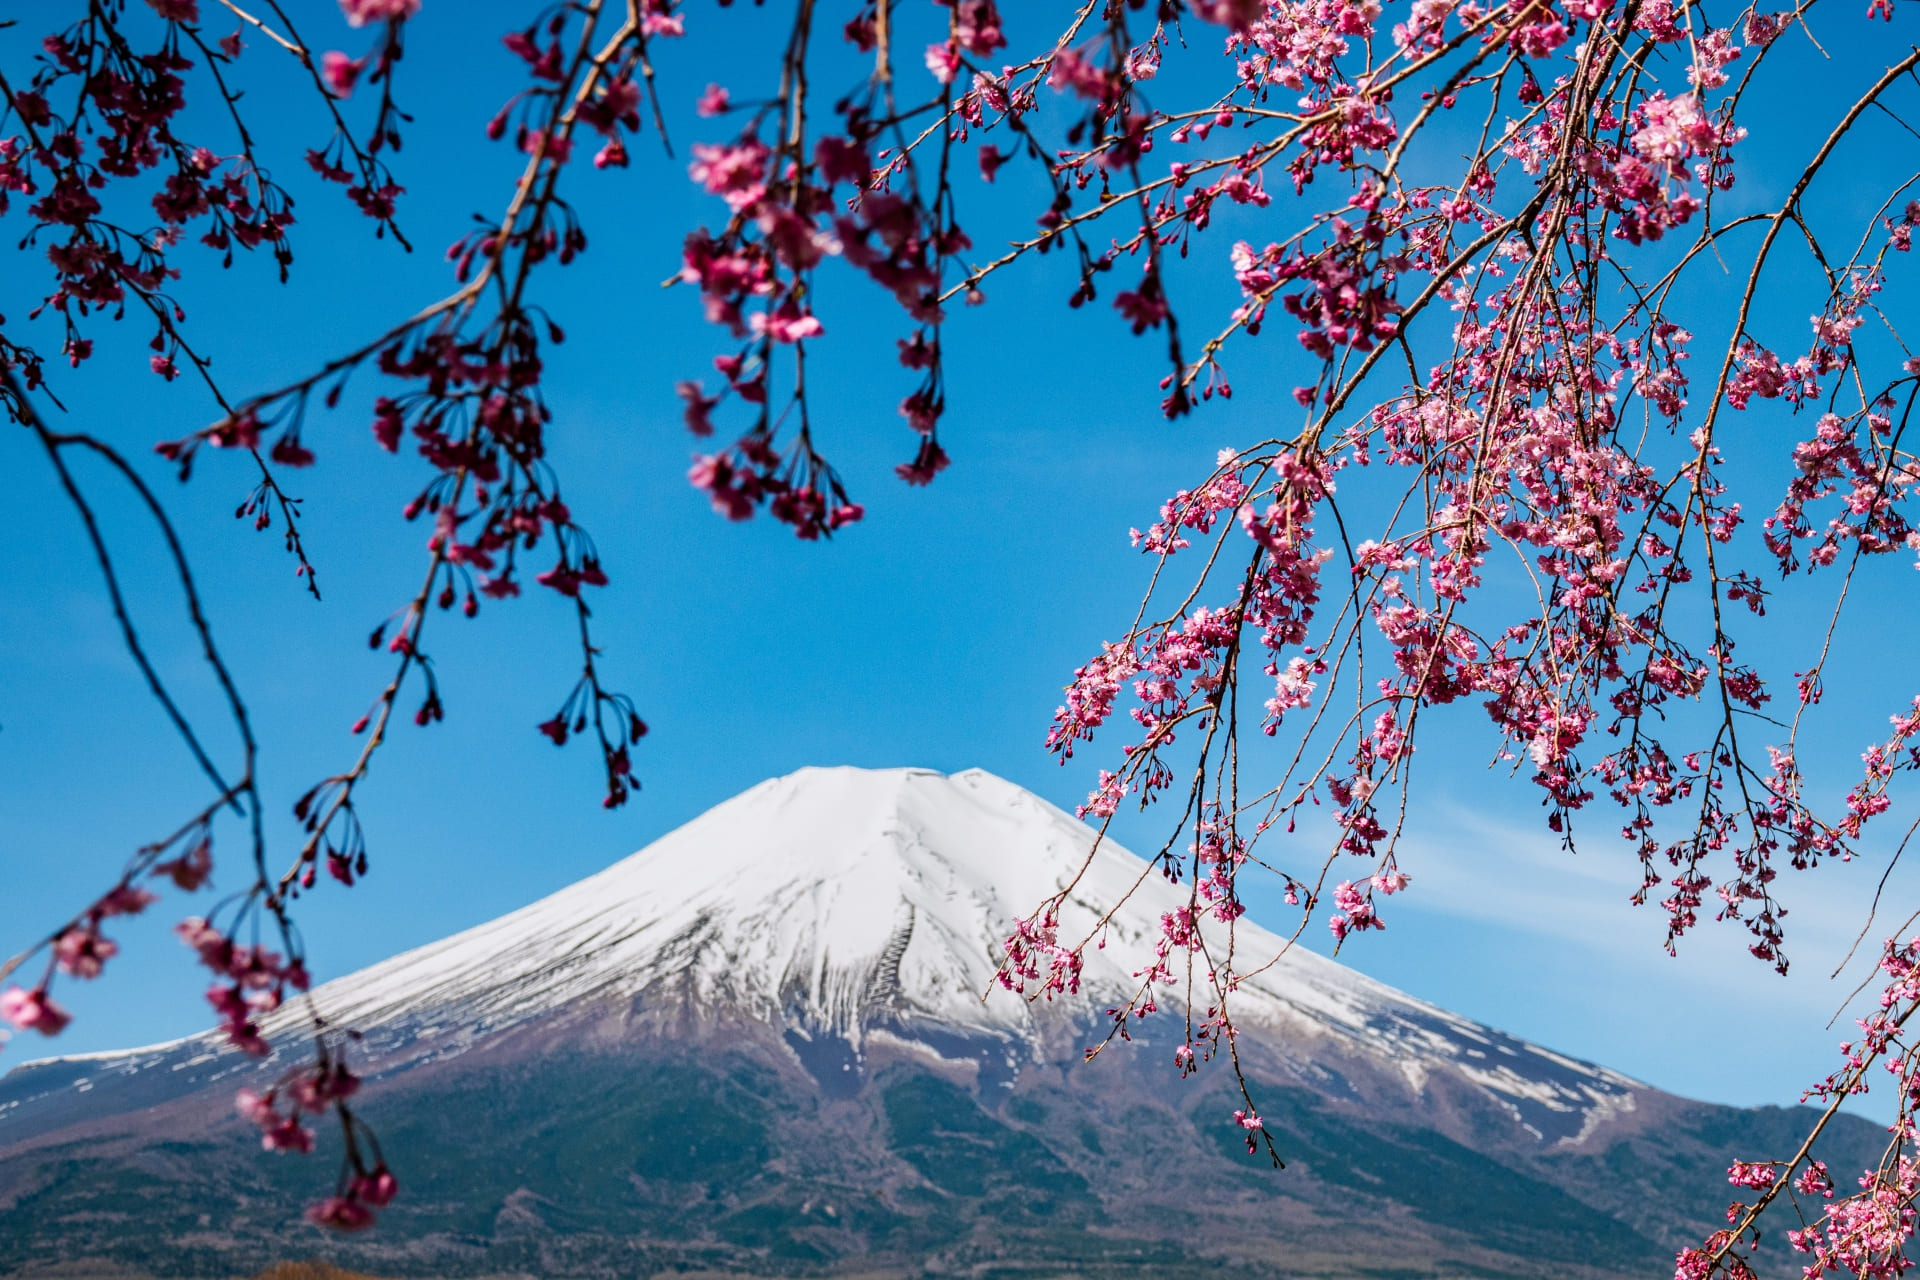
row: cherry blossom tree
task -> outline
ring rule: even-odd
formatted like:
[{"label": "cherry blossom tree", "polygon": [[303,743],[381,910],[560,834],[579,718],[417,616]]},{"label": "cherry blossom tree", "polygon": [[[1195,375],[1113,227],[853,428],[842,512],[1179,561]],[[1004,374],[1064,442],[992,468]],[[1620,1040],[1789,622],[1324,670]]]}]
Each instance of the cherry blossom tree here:
[{"label": "cherry blossom tree", "polygon": [[[1119,736],[1081,813],[1105,831],[1122,805],[1163,806],[1170,835],[1152,865],[1190,890],[1107,1040],[1169,999],[1185,1018],[1180,1073],[1222,1057],[1240,1084],[1247,1151],[1282,1162],[1235,1052],[1235,983],[1274,958],[1234,950],[1245,873],[1278,877],[1297,924],[1355,944],[1408,886],[1409,780],[1422,728],[1458,702],[1487,712],[1495,761],[1539,787],[1550,832],[1570,845],[1586,811],[1611,809],[1672,950],[1708,916],[1745,930],[1756,961],[1787,970],[1783,870],[1852,859],[1920,756],[1920,690],[1897,690],[1851,790],[1824,799],[1798,760],[1852,587],[1920,550],[1908,512],[1920,468],[1903,437],[1920,383],[1893,301],[1920,214],[1919,175],[1883,166],[1868,213],[1824,197],[1846,145],[1911,101],[1920,51],[1865,67],[1857,95],[1790,87],[1825,141],[1797,156],[1749,135],[1760,95],[1779,93],[1781,52],[1813,44],[1810,0],[1782,10],[1643,0],[1104,0],[1008,15],[991,0],[789,0],[777,56],[704,88],[688,171],[712,213],[665,257],[715,328],[712,371],[664,370],[700,450],[688,478],[728,520],[773,519],[804,540],[857,535],[863,511],[811,423],[805,360],[835,321],[816,284],[851,267],[899,305],[900,481],[930,485],[947,465],[945,325],[1011,268],[1052,272],[1076,309],[1110,303],[1163,363],[1158,405],[1170,420],[1205,413],[1237,439],[1134,536],[1147,568],[1141,611],[1074,674],[1046,742],[1062,760]],[[452,241],[449,290],[280,387],[228,387],[183,331],[177,277],[265,253],[285,279],[298,225],[266,161],[290,145],[243,109],[244,76],[263,59],[304,78],[332,131],[305,161],[401,247],[404,48],[421,1],[71,0],[32,17],[49,28],[36,46],[0,30],[0,206],[45,294],[25,323],[0,322],[0,404],[40,442],[86,530],[129,652],[208,783],[96,898],[1,968],[0,1012],[21,1030],[59,1033],[58,983],[97,978],[116,952],[108,923],[205,885],[220,843],[238,842],[250,887],[177,929],[215,976],[208,998],[235,1051],[266,1055],[259,1019],[309,986],[294,913],[324,877],[352,886],[370,856],[355,802],[397,713],[426,726],[444,713],[428,643],[447,617],[544,587],[578,617],[578,678],[540,733],[595,749],[609,807],[628,799],[644,721],[599,669],[590,603],[609,575],[548,462],[542,351],[565,336],[539,303],[542,285],[588,247],[570,193],[667,146],[661,97],[709,80],[674,50],[703,7],[683,0],[556,0],[501,37],[521,66],[486,134],[525,158],[494,219]],[[100,435],[52,426],[53,361],[85,373],[103,323],[150,330],[152,374],[198,385],[209,425],[155,447],[185,482],[210,450],[248,477],[241,514],[278,536],[310,591],[320,591],[285,477],[316,459],[304,430],[314,405],[360,413],[381,450],[417,453],[429,477],[400,517],[432,526],[417,589],[369,638],[393,660],[341,767],[298,798],[299,848],[268,848],[249,712],[204,615],[182,541],[141,468]],[[1750,1276],[1762,1218],[1780,1218],[1809,1275],[1904,1273],[1920,1184],[1920,1063],[1904,1028],[1920,1004],[1920,938],[1884,940],[1879,1001],[1811,1097],[1825,1106],[1802,1147],[1736,1163],[1729,1223],[1678,1257],[1676,1277]],[[220,762],[144,651],[94,511],[109,499],[150,513],[245,752]],[[272,1149],[309,1150],[308,1116],[333,1110],[348,1137],[338,1184],[311,1214],[338,1229],[364,1228],[399,1189],[362,1117],[342,1032],[311,1012],[313,1056],[238,1103]],[[1007,940],[1001,982],[1030,1000],[1077,991],[1086,937],[1062,934],[1063,888]],[[1809,1154],[1820,1130],[1876,1069],[1892,1074],[1898,1113],[1878,1167],[1832,1172]],[[1781,582],[1815,572],[1834,582],[1819,645],[1773,673],[1766,604]],[[1308,366],[1290,428],[1233,413],[1230,367],[1281,358]],[[985,189],[1014,165],[1050,195],[982,249],[970,233],[1008,207]],[[1238,287],[1237,306],[1175,309],[1182,284],[1209,273]],[[132,498],[86,491],[67,459],[100,459]],[[183,137],[189,99],[224,106],[220,136]],[[1891,0],[1821,16],[1848,29],[1893,19]],[[1208,234],[1215,217],[1265,232],[1230,244]],[[821,96],[820,82],[856,54],[863,70]]]}]

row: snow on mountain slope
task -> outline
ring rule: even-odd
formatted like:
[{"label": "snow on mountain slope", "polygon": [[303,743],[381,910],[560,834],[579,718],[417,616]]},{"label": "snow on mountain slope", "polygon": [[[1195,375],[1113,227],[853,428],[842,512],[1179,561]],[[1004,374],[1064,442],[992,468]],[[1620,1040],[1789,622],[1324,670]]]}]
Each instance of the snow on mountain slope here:
[{"label": "snow on mountain slope", "polygon": [[[1140,886],[1110,924],[1107,947],[1088,950],[1081,997],[1037,1006],[994,986],[995,964],[1012,921],[1066,884],[1088,856],[1093,833],[1071,815],[984,771],[810,769],[759,784],[602,872],[513,913],[317,988],[313,998],[331,1021],[372,1033],[370,1046],[437,1043],[445,1053],[530,1021],[600,1009],[772,1023],[818,1075],[825,1047],[855,1058],[876,1035],[932,1046],[996,1044],[1007,1072],[1042,1052],[1045,1029],[1066,1019],[1083,1031],[1090,1018],[1131,991],[1162,914],[1187,896],[1119,846],[1104,843],[1062,916],[1061,938],[1077,941],[1104,910]],[[1611,1113],[1632,1108],[1639,1085],[1621,1075],[1561,1057],[1415,999],[1299,947],[1244,984],[1235,1013],[1244,1030],[1311,1074],[1317,1063],[1362,1058],[1419,1093],[1436,1070],[1476,1086],[1540,1138],[1575,1138]],[[184,1061],[211,1066],[212,1043],[199,1039],[84,1063],[36,1064],[40,1081],[124,1077]],[[1242,920],[1237,947],[1242,957],[1278,955],[1281,939]],[[0,1143],[7,1141],[7,1112],[28,1102],[0,1084]]]}]

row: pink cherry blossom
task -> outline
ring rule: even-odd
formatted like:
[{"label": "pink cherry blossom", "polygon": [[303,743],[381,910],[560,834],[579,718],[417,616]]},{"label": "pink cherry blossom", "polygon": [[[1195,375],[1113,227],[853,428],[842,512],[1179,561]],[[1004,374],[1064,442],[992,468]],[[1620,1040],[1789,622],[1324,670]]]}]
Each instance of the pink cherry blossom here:
[{"label": "pink cherry blossom", "polygon": [[418,14],[422,0],[340,0],[340,7],[350,26],[360,27],[371,23],[404,20]]},{"label": "pink cherry blossom", "polygon": [[342,98],[350,96],[367,62],[366,58],[354,59],[339,51],[329,51],[322,56],[322,69],[326,82],[334,94]]},{"label": "pink cherry blossom", "polygon": [[57,1035],[71,1020],[70,1014],[48,998],[43,987],[28,991],[14,985],[0,994],[0,1015],[21,1030],[31,1029],[48,1036]]},{"label": "pink cherry blossom", "polygon": [[317,1225],[344,1232],[351,1232],[363,1230],[373,1225],[374,1215],[370,1207],[357,1198],[335,1196],[327,1198],[307,1211],[306,1217]]},{"label": "pink cherry blossom", "polygon": [[689,174],[710,193],[721,196],[732,210],[739,211],[756,204],[767,193],[764,183],[769,152],[757,139],[749,138],[739,143],[723,145],[694,144],[693,151],[696,160],[689,166]]}]

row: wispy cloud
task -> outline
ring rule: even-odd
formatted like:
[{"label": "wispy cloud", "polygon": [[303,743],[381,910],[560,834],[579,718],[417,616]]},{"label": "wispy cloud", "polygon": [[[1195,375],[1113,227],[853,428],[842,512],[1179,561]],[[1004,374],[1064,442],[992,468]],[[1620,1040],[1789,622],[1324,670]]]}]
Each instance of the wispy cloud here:
[{"label": "wispy cloud", "polygon": [[[1433,953],[1448,939],[1474,938],[1485,957],[1476,973],[1435,973],[1428,998],[1474,1002],[1474,1015],[1524,1031],[1681,1093],[1727,1101],[1793,1103],[1802,1089],[1838,1064],[1834,1044],[1854,1032],[1853,1018],[1872,1005],[1875,984],[1848,1005],[1849,994],[1872,973],[1881,943],[1906,917],[1884,905],[1915,901],[1916,873],[1902,867],[1890,878],[1881,913],[1837,978],[1834,974],[1861,932],[1885,860],[1867,859],[1800,872],[1783,867],[1775,889],[1783,904],[1791,971],[1785,978],[1749,954],[1744,925],[1712,920],[1714,898],[1672,958],[1663,951],[1666,922],[1658,888],[1644,907],[1629,902],[1640,881],[1639,861],[1615,833],[1591,829],[1569,854],[1541,822],[1523,822],[1456,798],[1424,806],[1416,833],[1402,839],[1401,865],[1415,877],[1409,892],[1393,901],[1389,919],[1420,935],[1419,948]],[[1427,974],[1403,953],[1378,966],[1389,980],[1416,986]],[[1364,969],[1375,969],[1365,946],[1348,948],[1340,958]],[[1871,1096],[1856,1109],[1875,1116],[1884,1108]]]},{"label": "wispy cloud", "polygon": [[[1628,964],[1652,952],[1662,961],[1667,915],[1658,905],[1668,887],[1655,887],[1645,907],[1629,901],[1641,881],[1640,865],[1629,848],[1610,833],[1589,832],[1570,854],[1539,824],[1522,825],[1452,801],[1430,807],[1403,861],[1424,871],[1406,906],[1575,942]],[[1798,873],[1784,866],[1775,891],[1788,910],[1785,920],[1792,971],[1785,980],[1745,951],[1750,938],[1741,924],[1712,919],[1718,900],[1710,896],[1699,925],[1679,941],[1681,959],[1698,969],[1702,981],[1740,991],[1761,991],[1834,1009],[1842,997],[1871,972],[1881,941],[1904,921],[1904,914],[1883,909],[1839,977],[1834,976],[1862,931],[1884,865],[1864,859]],[[1913,874],[1895,871],[1884,902],[1908,901],[1917,883]]]}]

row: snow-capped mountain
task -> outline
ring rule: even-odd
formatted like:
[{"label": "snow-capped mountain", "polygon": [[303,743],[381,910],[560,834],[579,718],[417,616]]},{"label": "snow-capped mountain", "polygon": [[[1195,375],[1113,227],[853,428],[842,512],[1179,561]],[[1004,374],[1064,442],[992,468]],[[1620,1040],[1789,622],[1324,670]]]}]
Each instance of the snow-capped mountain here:
[{"label": "snow-capped mountain", "polygon": [[[313,1001],[332,1023],[365,1032],[380,1055],[406,1057],[409,1045],[444,1056],[515,1026],[563,1015],[752,1020],[779,1028],[812,1069],[852,1069],[872,1035],[987,1059],[990,1075],[1010,1080],[1024,1063],[1075,1051],[1092,1014],[1126,1000],[1159,932],[1159,915],[1184,905],[1188,896],[1111,840],[1095,851],[1090,828],[1032,793],[978,769],[951,775],[916,769],[809,768],[756,786],[603,871],[518,911],[319,987]],[[1236,946],[1242,956],[1280,958],[1241,987],[1234,1016],[1294,1063],[1361,1057],[1402,1078],[1416,1096],[1436,1070],[1473,1084],[1539,1138],[1574,1138],[1598,1119],[1632,1107],[1637,1082],[1450,1014],[1243,921]],[[1062,938],[1082,939],[1118,903],[1101,948],[1089,948],[1079,998],[1036,1004],[996,986],[995,969],[1013,922],[1080,875],[1061,921]],[[88,1084],[140,1071],[227,1063],[211,1037],[119,1055],[85,1058]],[[0,1142],[19,1101],[0,1085]],[[291,1009],[269,1031],[294,1032],[304,1011]]]},{"label": "snow-capped mountain", "polygon": [[[1605,1238],[1618,1258],[1641,1257],[1675,1224],[1636,1219],[1571,1172],[1582,1161],[1690,1161],[1644,1139],[1708,1109],[1458,1017],[1241,921],[1236,953],[1277,959],[1234,993],[1242,1057],[1262,1091],[1261,1110],[1297,1169],[1249,1189],[1217,1067],[1183,1086],[1164,1044],[1121,1046],[1085,1068],[1074,1065],[1107,1008],[1131,994],[1166,913],[1188,894],[1060,809],[985,771],[810,769],[760,784],[603,871],[521,910],[317,988],[312,999],[332,1024],[359,1030],[369,1116],[393,1129],[403,1180],[428,1190],[395,1211],[386,1266],[444,1271],[456,1255],[498,1271],[519,1257],[502,1242],[526,1226],[539,1271],[577,1271],[569,1239],[669,1250],[676,1266],[704,1259],[740,1269],[804,1238],[820,1262],[970,1249],[1052,1256],[1032,1204],[1056,1204],[1090,1229],[1142,1195],[1229,1196],[1222,1213],[1266,1241],[1339,1188],[1401,1205],[1399,1224],[1374,1241],[1387,1256],[1446,1237],[1464,1259],[1552,1247],[1541,1240]],[[263,1071],[204,1036],[146,1049],[25,1064],[0,1080],[0,1260],[7,1256],[6,1208],[38,1195],[67,1206],[64,1222],[101,1256],[150,1258],[99,1222],[103,1202],[88,1179],[153,1166],[156,1150],[204,1138],[235,1086]],[[1076,941],[1112,912],[1075,996],[1033,1003],[994,985],[995,968],[1014,920],[1073,882],[1060,934]],[[226,1188],[259,1207],[294,1175],[288,1162],[236,1164],[243,1139],[228,1139]],[[1449,1210],[1459,1182],[1504,1186],[1528,1225],[1504,1244],[1480,1204]],[[568,1227],[557,1187],[592,1171],[590,1198],[619,1205]],[[873,1197],[872,1222],[815,1221],[814,1203]],[[467,1151],[438,1181],[403,1170],[422,1147]],[[498,1204],[452,1245],[447,1214],[473,1200]],[[28,1254],[65,1257],[73,1244],[36,1226]],[[677,1219],[696,1185],[719,1216]],[[479,1088],[489,1099],[463,1121],[449,1102]],[[232,1238],[272,1237],[268,1219],[242,1218]],[[538,1177],[520,1143],[557,1154]],[[1011,1194],[1027,1207],[968,1221]],[[601,1147],[609,1127],[629,1134],[612,1155]],[[1103,1143],[1148,1125],[1121,1154]],[[687,1239],[662,1240],[658,1223],[671,1217]],[[198,1189],[197,1212],[220,1203],[218,1190]]]}]

